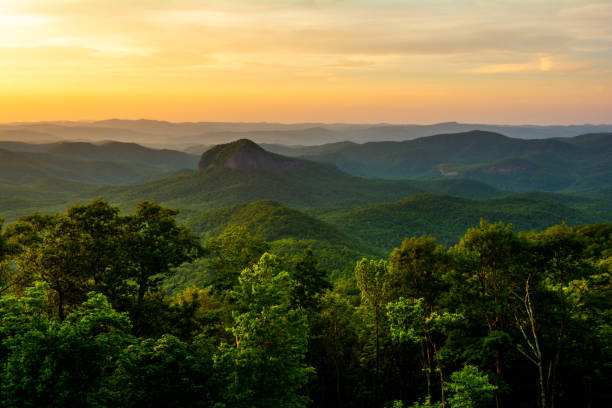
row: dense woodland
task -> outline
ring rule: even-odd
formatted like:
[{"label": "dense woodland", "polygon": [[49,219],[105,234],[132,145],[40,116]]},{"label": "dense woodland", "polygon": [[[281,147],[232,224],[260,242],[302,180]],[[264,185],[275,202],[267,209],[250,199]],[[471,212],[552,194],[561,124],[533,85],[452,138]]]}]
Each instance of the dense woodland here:
[{"label": "dense woodland", "polygon": [[[334,247],[286,251],[264,228],[256,232],[227,211],[199,219],[197,235],[178,221],[178,212],[151,202],[139,202],[134,213],[126,214],[101,199],[53,215],[31,214],[3,227],[0,237],[1,292],[0,307],[0,402],[6,407],[106,407],[301,407],[604,407],[612,403],[612,224],[570,226],[562,223],[537,232],[516,232],[511,224],[481,222],[473,224],[454,245],[442,245],[432,236],[408,237],[387,255],[377,252],[354,263],[351,257],[364,251],[349,233],[337,230],[331,239],[359,249],[348,256],[351,273],[333,275],[323,260]],[[314,224],[309,232],[312,242],[326,234],[325,225]]]}]

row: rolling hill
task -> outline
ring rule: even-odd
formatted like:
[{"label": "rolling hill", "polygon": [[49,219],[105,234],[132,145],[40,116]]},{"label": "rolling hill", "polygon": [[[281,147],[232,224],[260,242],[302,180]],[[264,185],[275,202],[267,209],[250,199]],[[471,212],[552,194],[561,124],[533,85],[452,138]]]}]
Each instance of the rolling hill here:
[{"label": "rolling hill", "polygon": [[[157,151],[139,146],[110,143],[101,146],[79,143],[45,145],[46,153],[0,150],[7,158],[0,162],[0,172],[6,179],[0,183],[0,215],[10,220],[34,211],[52,212],[61,211],[73,204],[101,197],[132,212],[134,203],[144,200],[156,201],[166,206],[182,209],[181,219],[205,238],[218,234],[229,224],[246,225],[252,233],[264,236],[287,254],[294,254],[309,246],[318,248],[322,251],[356,255],[367,253],[383,254],[399,244],[405,236],[433,234],[446,244],[452,244],[470,227],[477,224],[480,218],[514,223],[519,230],[538,229],[564,221],[572,224],[612,221],[612,205],[607,196],[583,196],[536,192],[510,194],[479,181],[453,177],[425,180],[390,180],[361,178],[348,175],[332,164],[285,156],[267,151],[250,140],[242,139],[235,142],[215,146],[202,154],[197,170],[179,170],[154,180],[134,185],[101,186],[100,181],[116,180],[123,183],[131,177],[144,177],[159,159],[159,166],[171,164],[174,157],[179,166],[185,157],[168,151]],[[539,151],[569,156],[574,148],[603,157],[607,155],[608,135],[593,135],[572,139],[570,143],[553,139],[542,141],[519,141],[499,135],[493,135],[499,146],[486,143],[490,135],[482,133],[463,135],[474,142],[461,150],[457,135],[443,135],[433,139],[450,140],[454,158],[468,161],[482,154],[492,157],[529,152],[530,146],[538,145]],[[430,140],[416,141],[430,150],[430,158],[438,154],[452,154],[429,148]],[[416,168],[429,159],[424,153],[410,165]],[[523,166],[525,162],[501,160],[501,166]],[[370,152],[373,157],[386,150],[374,143]],[[116,162],[89,160],[84,157],[112,159],[119,157],[126,160]],[[481,165],[466,165],[464,171],[478,172]],[[606,167],[604,163],[592,162],[591,168]],[[355,148],[361,145],[343,144],[340,148]],[[596,185],[605,192],[604,181]],[[17,144],[13,149],[29,147]],[[491,178],[500,175],[489,171]],[[558,162],[560,173],[564,163]],[[551,176],[549,182],[557,180]]]},{"label": "rolling hill", "polygon": [[211,238],[219,235],[230,225],[236,225],[245,226],[252,235],[260,236],[270,243],[272,251],[289,258],[294,256],[301,255],[306,248],[312,248],[322,265],[330,272],[345,273],[353,268],[355,262],[364,256],[387,255],[365,245],[356,239],[321,220],[294,209],[283,206],[275,201],[263,200],[255,202],[226,207],[201,214],[184,221],[190,226],[193,231],[205,239]]},{"label": "rolling hill", "polygon": [[20,142],[0,142],[0,180],[11,183],[29,183],[48,178],[57,178],[88,183],[111,184],[130,184],[146,181],[168,172],[185,168],[195,168],[198,159],[196,156],[177,151],[152,149],[131,143],[107,142],[96,144],[81,142],[64,142],[45,144],[31,144]]},{"label": "rolling hill", "polygon": [[347,233],[369,245],[388,251],[398,246],[405,237],[428,235],[435,236],[443,245],[454,245],[469,227],[477,226],[481,217],[491,222],[501,221],[513,224],[517,231],[532,230],[540,230],[559,223],[578,224],[604,222],[612,222],[612,205],[607,198],[587,199],[555,194],[525,193],[490,199],[478,200],[456,197],[425,194],[416,194],[392,203],[337,209],[310,210],[309,213]]},{"label": "rolling hill", "polygon": [[501,190],[524,191],[536,190],[583,193],[596,193],[599,189],[612,186],[612,134],[593,134],[564,139],[559,138],[527,140],[511,138],[495,133],[480,131],[473,131],[465,133],[437,135],[403,142],[372,142],[363,144],[347,143],[338,143],[315,147],[290,148],[280,147],[270,148],[307,159],[335,164],[342,170],[355,176],[397,179],[442,179],[463,178],[485,182]]},{"label": "rolling hill", "polygon": [[171,176],[135,186],[108,188],[100,192],[104,197],[116,203],[131,203],[142,200],[157,201],[167,205],[193,211],[200,211],[268,199],[296,208],[346,206],[393,201],[418,192],[441,193],[473,198],[480,198],[500,196],[502,192],[482,183],[463,180],[418,181],[402,180],[378,180],[353,177],[328,164],[282,156],[268,152],[251,141],[242,140],[208,149],[202,156],[198,171],[182,171]]}]

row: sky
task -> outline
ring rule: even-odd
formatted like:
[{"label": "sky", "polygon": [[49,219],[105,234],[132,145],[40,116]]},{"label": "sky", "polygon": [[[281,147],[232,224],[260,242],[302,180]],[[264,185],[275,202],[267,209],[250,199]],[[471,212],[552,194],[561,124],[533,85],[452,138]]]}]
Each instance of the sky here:
[{"label": "sky", "polygon": [[612,123],[612,0],[593,1],[581,0],[304,0],[0,0],[0,122],[65,120],[132,119],[145,118],[174,121],[256,121],[279,122],[426,123],[453,121],[476,123],[537,124]]}]

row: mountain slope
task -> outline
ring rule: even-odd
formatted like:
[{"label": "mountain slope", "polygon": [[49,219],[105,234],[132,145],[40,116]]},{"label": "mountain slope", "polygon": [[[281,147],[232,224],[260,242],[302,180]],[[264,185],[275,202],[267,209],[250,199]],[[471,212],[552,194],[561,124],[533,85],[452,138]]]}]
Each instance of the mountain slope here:
[{"label": "mountain slope", "polygon": [[152,179],[167,172],[183,168],[195,168],[198,157],[177,151],[152,149],[131,143],[107,142],[100,144],[94,144],[82,142],[65,142],[37,145],[18,142],[0,142],[0,180],[12,183],[29,183],[48,178],[56,178],[89,183],[112,184],[127,184],[141,182]]},{"label": "mountain slope", "polygon": [[497,197],[503,193],[483,183],[461,180],[418,181],[400,180],[376,180],[353,177],[342,172],[332,165],[290,158],[267,152],[252,142],[243,140],[229,144],[220,145],[205,152],[201,158],[199,171],[178,173],[173,176],[132,187],[110,188],[103,191],[105,197],[117,203],[127,203],[146,199],[193,211],[210,209],[268,199],[296,208],[315,207],[346,206],[393,201],[417,192],[444,193],[470,197]]},{"label": "mountain slope", "polygon": [[536,193],[534,194],[520,194],[485,200],[473,200],[464,198],[423,194],[416,194],[396,202],[351,208],[308,211],[313,215],[317,214],[320,219],[361,240],[365,243],[387,251],[399,245],[404,237],[418,236],[429,234],[435,236],[442,244],[451,245],[457,242],[467,229],[476,225],[482,217],[491,222],[502,221],[506,223],[513,223],[518,231],[534,229],[540,230],[565,221],[571,224],[606,222],[612,221],[612,212],[607,199],[584,199],[567,196]]},{"label": "mountain slope", "polygon": [[14,152],[0,149],[0,180],[11,183],[29,183],[50,177],[90,183],[126,184],[141,181],[149,177],[156,169],[138,164],[82,160],[53,155],[45,153],[36,153]]},{"label": "mountain slope", "polygon": [[[208,150],[203,153],[198,165],[198,169],[210,169],[216,167],[223,167],[237,170],[256,169],[276,173],[282,173],[289,170],[300,169],[310,169],[324,166],[320,164],[299,159],[291,158],[266,151],[261,147],[255,143],[247,139],[241,139],[234,142],[225,144],[218,145]],[[334,170],[328,165],[328,171]]]},{"label": "mountain slope", "polygon": [[198,160],[197,156],[178,151],[163,149],[155,149],[149,148],[133,143],[126,143],[111,141],[95,144],[80,142],[65,142],[49,145],[47,152],[52,154],[70,157],[77,157],[90,160],[141,163],[157,167],[164,170],[193,169],[196,165]]},{"label": "mountain slope", "polygon": [[[387,254],[377,252],[365,246],[357,240],[341,232],[336,228],[302,212],[283,206],[276,202],[268,200],[217,209],[184,220],[187,225],[205,240],[218,236],[231,226],[245,227],[251,235],[261,237],[270,244],[269,251],[286,260],[290,260],[303,255],[306,249],[312,250],[320,266],[334,279],[352,275],[355,263],[363,257],[382,256]],[[175,281],[182,287],[194,284],[203,284],[211,278],[207,273],[206,260],[201,260],[193,264],[179,268]]]},{"label": "mountain slope", "polygon": [[504,190],[524,191],[535,190],[577,192],[581,193],[594,192],[597,188],[612,186],[612,134],[588,135],[565,139],[524,140],[511,138],[495,133],[479,131],[457,134],[444,134],[402,142],[374,142],[362,144],[332,145],[327,149],[322,146],[316,151],[311,148],[303,150],[304,158],[332,163],[348,173],[364,177],[433,179],[448,178],[464,178],[481,181]]},{"label": "mountain slope", "polygon": [[210,211],[193,218],[188,222],[193,232],[207,238],[219,235],[229,225],[239,225],[247,227],[251,234],[261,236],[268,241],[272,241],[285,238],[298,237],[302,239],[323,240],[348,245],[356,245],[357,241],[322,221],[297,210],[287,207],[270,200],[264,200],[246,204],[241,204]]},{"label": "mountain slope", "polygon": [[0,217],[10,222],[15,220],[21,216],[34,212],[51,213],[58,212],[62,212],[69,206],[81,202],[85,202],[96,196],[96,192],[100,189],[100,185],[83,183],[59,179],[43,179],[32,183],[26,184],[12,184],[0,182]]}]

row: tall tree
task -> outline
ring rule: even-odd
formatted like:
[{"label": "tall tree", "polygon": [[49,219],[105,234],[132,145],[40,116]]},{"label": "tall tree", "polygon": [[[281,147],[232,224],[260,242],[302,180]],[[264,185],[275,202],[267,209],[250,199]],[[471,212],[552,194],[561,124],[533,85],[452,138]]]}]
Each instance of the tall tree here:
[{"label": "tall tree", "polygon": [[[473,333],[479,333],[478,327],[484,326],[486,331],[478,335],[472,353],[479,356],[480,364],[492,364],[495,374],[493,381],[497,384],[502,381],[502,371],[507,353],[516,353],[511,344],[511,336],[507,333],[514,325],[514,317],[518,306],[514,300],[512,293],[520,289],[531,269],[531,253],[529,243],[515,233],[512,224],[505,225],[501,222],[494,224],[481,220],[478,227],[469,229],[459,243],[450,251],[454,256],[455,273],[449,274],[452,286],[449,295],[452,304],[457,301],[456,305],[474,327]],[[501,405],[499,391],[496,395],[497,406]]]},{"label": "tall tree", "polygon": [[374,260],[365,258],[358,262],[355,268],[355,278],[364,302],[372,311],[374,319],[375,359],[375,373],[374,377],[375,401],[377,405],[379,401],[380,383],[379,379],[380,373],[380,333],[381,322],[385,320],[385,312],[386,296],[385,289],[387,286],[386,282],[388,275],[388,263],[384,260]]},{"label": "tall tree", "polygon": [[396,248],[390,255],[388,286],[387,292],[390,299],[396,299],[400,297],[411,298],[424,298],[425,303],[431,310],[446,287],[442,277],[450,265],[446,249],[437,243],[435,238],[428,236],[405,238],[400,248]]},{"label": "tall tree", "polygon": [[426,377],[427,385],[427,401],[431,401],[431,378],[432,368],[435,361],[435,372],[439,374],[440,386],[440,400],[443,408],[446,406],[445,391],[445,383],[441,350],[444,345],[449,329],[463,319],[463,315],[445,312],[441,313],[429,311],[423,298],[409,300],[401,297],[398,301],[387,304],[387,311],[391,324],[391,333],[394,340],[401,343],[408,341],[419,345],[421,350],[420,360]]},{"label": "tall tree", "polygon": [[130,323],[127,315],[115,312],[104,296],[92,293],[86,302],[77,308],[61,323],[57,317],[50,317],[45,313],[47,284],[40,284],[25,291],[24,296],[4,296],[0,301],[0,334],[5,351],[5,359],[0,376],[0,406],[11,407],[86,407],[115,406],[121,402],[116,400],[114,390],[108,389],[106,381],[112,374],[122,349],[132,342],[133,338],[128,334]]},{"label": "tall tree", "polygon": [[224,372],[229,383],[226,393],[227,406],[238,407],[274,407],[285,408],[306,406],[308,398],[300,394],[300,389],[307,381],[312,369],[307,367],[303,362],[307,348],[308,336],[308,327],[304,313],[291,307],[290,295],[294,284],[287,272],[282,270],[279,259],[272,255],[265,253],[257,264],[242,271],[234,294],[238,309],[233,314],[234,323],[230,330],[233,337],[233,343],[222,343],[216,359],[216,367]]},{"label": "tall tree", "polygon": [[100,198],[87,204],[73,206],[67,210],[66,215],[78,230],[87,236],[87,245],[86,249],[89,265],[83,265],[91,279],[91,289],[106,295],[116,309],[125,310],[129,307],[130,289],[129,285],[130,273],[134,270],[130,260],[131,255],[128,250],[126,228],[126,218],[120,214],[119,208],[112,206]]},{"label": "tall tree", "polygon": [[222,234],[215,238],[211,238],[205,245],[205,254],[210,259],[206,267],[211,277],[208,283],[213,287],[216,293],[221,293],[233,288],[238,282],[238,278],[241,271],[257,263],[262,255],[269,250],[269,244],[259,236],[254,236],[249,233],[247,228],[243,226],[231,225],[226,228]]},{"label": "tall tree", "polygon": [[187,227],[177,224],[176,219],[179,210],[165,208],[156,203],[145,201],[137,204],[136,213],[126,217],[127,231],[127,246],[134,269],[133,275],[136,286],[136,301],[133,322],[138,332],[143,326],[143,304],[146,294],[159,289],[162,282],[174,273],[173,267],[178,266],[185,262],[192,261],[201,255],[202,249],[197,236],[193,235]]},{"label": "tall tree", "polygon": [[144,339],[123,350],[116,369],[110,382],[121,397],[121,406],[128,408],[144,408],[157,406],[170,407],[210,407],[214,405],[216,394],[214,376],[212,368],[212,357],[213,349],[207,345],[200,348],[201,339],[197,339],[191,346],[168,333],[157,339]]},{"label": "tall tree", "polygon": [[3,229],[4,220],[0,217],[0,295],[9,288],[11,278],[6,264],[9,253],[9,245]]},{"label": "tall tree", "polygon": [[46,282],[56,295],[57,314],[62,321],[66,315],[66,308],[73,307],[83,302],[90,287],[90,274],[91,258],[88,249],[91,245],[91,238],[75,225],[71,219],[63,215],[58,215],[54,220],[53,224],[47,225],[45,230],[41,233],[41,243],[31,247],[18,258],[17,263],[21,271],[27,276]]},{"label": "tall tree", "polygon": [[332,287],[327,278],[327,272],[318,266],[318,261],[315,257],[311,249],[306,249],[302,257],[295,259],[295,267],[291,277],[295,282],[295,286],[293,290],[292,296],[297,306],[308,310],[312,310],[316,309],[318,304],[320,295],[326,290]]},{"label": "tall tree", "polygon": [[[600,271],[587,257],[588,240],[582,235],[577,233],[574,228],[561,224],[550,228],[540,233],[528,235],[534,250],[539,273],[534,276],[534,284],[526,287],[523,303],[525,309],[526,321],[534,320],[551,331],[544,333],[549,342],[543,345],[537,330],[531,330],[531,357],[537,364],[538,370],[542,369],[547,373],[545,379],[540,372],[540,391],[542,406],[546,408],[554,408],[559,391],[559,382],[558,373],[563,353],[568,351],[568,339],[577,325],[582,328],[581,321],[587,309],[585,299]],[[531,286],[539,298],[539,302],[533,301],[530,291]],[[534,350],[537,339],[540,347]]]}]

